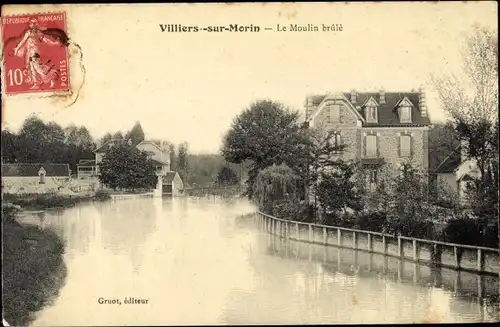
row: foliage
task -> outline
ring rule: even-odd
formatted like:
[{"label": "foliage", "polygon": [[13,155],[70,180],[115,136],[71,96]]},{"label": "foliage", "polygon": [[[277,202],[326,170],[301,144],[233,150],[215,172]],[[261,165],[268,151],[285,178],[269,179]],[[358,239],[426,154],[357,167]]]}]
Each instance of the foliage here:
[{"label": "foliage", "polygon": [[317,195],[323,211],[324,216],[327,213],[335,215],[341,212],[347,213],[348,208],[357,211],[363,209],[362,198],[362,193],[355,180],[356,167],[354,163],[346,162],[339,159],[335,162],[335,166],[330,169],[322,170],[320,173],[319,182],[317,186]]},{"label": "foliage", "polygon": [[98,201],[106,201],[111,199],[110,193],[105,190],[99,190],[95,192],[94,199]]},{"label": "foliage", "polygon": [[431,126],[429,132],[429,142],[428,146],[429,152],[429,171],[434,172],[443,161],[451,154],[456,156],[460,155],[459,147],[460,143],[458,136],[451,122],[446,122],[444,123],[436,123]]},{"label": "foliage", "polygon": [[285,165],[273,165],[262,170],[258,173],[254,186],[253,197],[262,211],[272,214],[274,205],[279,201],[290,199],[296,201],[298,200],[299,187],[298,186],[300,177],[295,174],[291,168]]},{"label": "foliage", "polygon": [[299,113],[286,108],[280,103],[269,100],[262,100],[253,103],[234,119],[230,129],[225,135],[221,152],[225,159],[229,162],[238,164],[247,161],[250,165],[247,182],[247,195],[252,199],[255,182],[259,171],[274,164],[278,165],[285,164],[303,178],[307,165],[306,138],[301,127],[298,123]]},{"label": "foliage", "polygon": [[[94,199],[100,201],[104,201],[110,199],[109,195],[105,191],[99,190],[93,197],[88,195],[80,195],[76,196],[52,194],[47,193],[43,194],[17,194],[3,193],[3,201],[7,203],[11,203],[14,207],[19,208],[39,210],[51,208],[60,208],[73,206],[79,203],[92,201]],[[6,209],[8,214],[10,209]],[[3,206],[1,210],[5,210]]]},{"label": "foliage", "polygon": [[[461,151],[463,155],[477,165],[480,177],[468,191],[468,197],[472,199],[471,203],[476,204],[473,209],[476,216],[481,219],[490,219],[489,225],[493,225],[498,215],[498,129],[498,37],[496,32],[480,26],[474,26],[472,32],[467,35],[462,53],[463,59],[463,76],[448,75],[433,79],[442,106],[450,117],[455,132],[461,144]],[[473,92],[468,92],[469,88]],[[481,207],[477,206],[481,202]]]},{"label": "foliage", "polygon": [[96,148],[89,131],[83,126],[80,127],[73,125],[64,128],[54,122],[50,122],[46,123],[35,116],[30,116],[24,121],[20,131],[16,134],[6,130],[2,131],[2,162],[7,163],[43,163],[47,162],[56,163],[69,163],[71,171],[76,171],[76,166],[80,159],[93,159],[94,155],[92,151]]},{"label": "foliage", "polygon": [[100,143],[100,145],[102,145],[108,142],[113,139],[113,135],[109,132],[108,132],[101,138]]},{"label": "foliage", "polygon": [[136,122],[132,129],[126,134],[125,139],[131,139],[132,143],[132,147],[137,145],[145,139],[145,135],[143,130],[142,127],[139,122]]},{"label": "foliage", "polygon": [[234,185],[239,183],[239,180],[235,172],[230,168],[226,166],[223,166],[220,170],[217,176],[216,183],[218,185],[223,186],[230,185]]},{"label": "foliage", "polygon": [[467,217],[455,219],[448,222],[443,232],[445,242],[478,246],[494,247],[498,247],[498,226],[494,225],[484,231],[482,227],[484,222],[476,219],[471,219]]},{"label": "foliage", "polygon": [[22,226],[13,220],[3,220],[2,229],[2,310],[6,320],[13,326],[27,326],[36,318],[35,314],[56,299],[66,277],[66,268],[63,261],[64,243],[54,232],[48,229],[42,230],[35,226]]},{"label": "foliage", "polygon": [[187,142],[182,142],[184,143],[179,144],[177,154],[177,167],[179,174],[182,179],[183,180],[187,180],[189,175],[188,157],[189,151],[189,146]]},{"label": "foliage", "polygon": [[175,145],[174,144],[170,144],[169,147],[170,165],[170,170],[173,171],[177,171],[177,160],[176,156]]},{"label": "foliage", "polygon": [[125,139],[124,138],[123,133],[120,131],[115,132],[112,136],[112,139],[117,140]]},{"label": "foliage", "polygon": [[355,224],[356,228],[362,230],[366,230],[376,232],[383,232],[384,228],[387,223],[387,216],[385,212],[375,211],[373,212],[362,212],[356,216]]},{"label": "foliage", "polygon": [[137,148],[127,144],[120,144],[112,147],[108,152],[99,165],[100,174],[99,178],[102,183],[114,189],[120,188],[123,189],[154,188],[157,179],[152,161],[149,159],[147,154],[140,151]]},{"label": "foliage", "polygon": [[17,214],[21,211],[21,207],[18,205],[11,203],[2,201],[2,219],[5,220],[14,221]]}]

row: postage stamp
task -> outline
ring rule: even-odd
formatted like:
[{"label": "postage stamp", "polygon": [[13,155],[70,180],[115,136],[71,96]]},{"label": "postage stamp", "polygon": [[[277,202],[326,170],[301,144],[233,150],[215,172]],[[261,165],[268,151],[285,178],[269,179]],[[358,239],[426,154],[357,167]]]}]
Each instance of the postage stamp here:
[{"label": "postage stamp", "polygon": [[68,50],[69,38],[67,34],[66,15],[63,11],[52,13],[43,13],[9,16],[2,17],[3,63],[4,72],[3,77],[3,83],[6,94],[13,94],[39,92],[54,92],[69,91],[70,85]]}]

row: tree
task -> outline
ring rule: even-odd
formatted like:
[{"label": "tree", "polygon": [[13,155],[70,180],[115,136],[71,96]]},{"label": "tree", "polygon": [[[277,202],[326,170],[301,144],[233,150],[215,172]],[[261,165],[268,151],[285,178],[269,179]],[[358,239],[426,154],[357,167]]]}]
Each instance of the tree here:
[{"label": "tree", "polygon": [[330,218],[331,215],[336,216],[342,212],[345,216],[349,209],[357,211],[363,209],[362,195],[362,191],[358,186],[356,182],[356,167],[355,163],[347,162],[339,159],[332,168],[322,170],[319,175],[319,181],[317,187],[317,194],[323,213],[323,218]]},{"label": "tree", "polygon": [[304,179],[307,165],[307,139],[298,122],[299,114],[284,107],[281,103],[268,100],[263,100],[253,103],[235,118],[224,138],[221,153],[228,162],[239,164],[245,161],[250,163],[247,182],[247,197],[253,198],[254,184],[259,171],[269,166],[285,164]]},{"label": "tree", "polygon": [[146,153],[142,152],[135,147],[127,144],[121,144],[112,147],[104,157],[99,166],[100,173],[99,178],[102,183],[114,189],[124,189],[154,188],[157,179],[152,161],[148,157]]},{"label": "tree", "polygon": [[429,131],[429,169],[432,173],[450,154],[455,155],[460,155],[460,151],[459,147],[460,143],[458,136],[452,123],[448,121],[444,123],[437,123],[432,125]]},{"label": "tree", "polygon": [[497,33],[492,30],[477,25],[473,27],[471,34],[467,35],[462,53],[463,61],[463,77],[451,74],[440,77],[433,77],[433,81],[443,108],[450,118],[461,145],[461,152],[469,159],[476,164],[480,174],[479,178],[469,190],[469,196],[478,199],[489,197],[487,202],[490,209],[487,214],[491,224],[495,222],[498,215],[498,188],[491,184],[496,179],[494,175],[496,171],[494,167],[498,161],[498,48]]},{"label": "tree", "polygon": [[2,159],[2,163],[12,163],[16,162],[16,147],[17,135],[7,130],[2,130],[1,135],[1,143]]},{"label": "tree", "polygon": [[126,134],[125,138],[127,139],[131,139],[132,141],[132,145],[135,146],[141,142],[144,141],[145,137],[142,127],[140,124],[140,122],[136,122],[132,129]]},{"label": "tree", "polygon": [[119,140],[124,139],[123,135],[121,131],[119,131],[115,132],[112,136],[112,139]]},{"label": "tree", "polygon": [[108,142],[113,139],[113,135],[109,132],[108,132],[101,138],[100,143],[100,145],[102,145]]},{"label": "tree", "polygon": [[410,161],[400,165],[399,174],[393,175],[393,179],[388,187],[388,210],[387,214],[388,218],[387,231],[395,234],[399,233],[406,236],[413,237],[428,238],[432,237],[432,228],[433,224],[431,220],[433,216],[433,200],[430,196],[430,186],[429,179],[425,171],[420,170],[414,167]]},{"label": "tree", "polygon": [[317,184],[321,170],[336,166],[337,161],[332,154],[338,153],[346,149],[346,145],[336,142],[336,136],[334,132],[327,129],[324,125],[320,125],[312,129],[306,128],[308,156],[306,160],[307,167],[306,174],[307,174],[305,186],[305,199],[308,203],[310,186],[311,184],[314,197],[314,213],[316,216],[317,210]]},{"label": "tree", "polygon": [[177,163],[176,156],[175,145],[174,144],[170,144],[169,146],[170,164],[170,170],[173,171],[177,171]]},{"label": "tree", "polygon": [[289,212],[287,213],[293,216],[285,217],[283,215],[283,209],[292,209],[296,207],[290,205],[290,203],[298,203],[299,186],[300,176],[296,175],[291,168],[283,164],[281,165],[273,165],[263,169],[257,175],[252,193],[259,207],[259,209],[269,214],[276,214],[276,209],[281,212],[277,216],[287,219],[295,219],[295,214]]},{"label": "tree", "polygon": [[188,156],[189,146],[187,142],[182,142],[178,147],[178,153],[177,166],[180,175],[183,180],[187,180],[188,178],[188,173],[189,169],[188,162]]},{"label": "tree", "polygon": [[239,180],[235,172],[230,168],[226,166],[223,166],[220,170],[217,176],[216,180],[216,184],[220,186],[224,186],[235,185],[239,183]]}]

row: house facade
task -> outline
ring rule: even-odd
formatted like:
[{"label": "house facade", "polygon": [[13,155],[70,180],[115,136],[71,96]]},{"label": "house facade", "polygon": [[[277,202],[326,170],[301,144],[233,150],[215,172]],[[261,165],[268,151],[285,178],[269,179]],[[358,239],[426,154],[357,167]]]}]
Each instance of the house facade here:
[{"label": "house facade", "polygon": [[418,91],[404,92],[360,92],[356,91],[307,96],[305,105],[306,109],[306,121],[310,128],[321,128],[335,133],[334,141],[339,145],[344,145],[344,149],[331,155],[340,157],[345,160],[351,160],[361,163],[366,172],[367,183],[372,184],[376,183],[381,168],[387,164],[396,169],[409,160],[416,167],[425,170],[429,168],[428,144],[430,121],[426,104],[425,93],[422,89]]},{"label": "house facade", "polygon": [[2,164],[2,192],[9,193],[27,194],[40,193],[59,193],[71,184],[71,172],[68,164],[42,163],[15,163],[13,164]]}]

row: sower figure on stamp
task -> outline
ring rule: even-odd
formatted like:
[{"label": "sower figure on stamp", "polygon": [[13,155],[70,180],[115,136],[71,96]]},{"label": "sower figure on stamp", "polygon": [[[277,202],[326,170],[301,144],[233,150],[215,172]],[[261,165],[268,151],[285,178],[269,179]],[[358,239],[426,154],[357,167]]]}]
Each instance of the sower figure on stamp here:
[{"label": "sower figure on stamp", "polygon": [[[50,65],[50,60],[46,63],[41,62],[39,46],[42,42],[51,45],[62,45],[67,43],[67,37],[63,31],[64,36],[53,29],[40,29],[36,19],[31,19],[29,23],[29,28],[24,33],[22,38],[14,49],[14,56],[24,57],[25,61],[25,67],[28,72],[30,83],[33,84],[31,89],[39,88],[40,83],[49,83],[51,88],[52,88],[59,75],[58,70],[52,65]],[[55,40],[51,39],[51,37],[57,39]],[[53,35],[55,31],[57,35]]]}]

